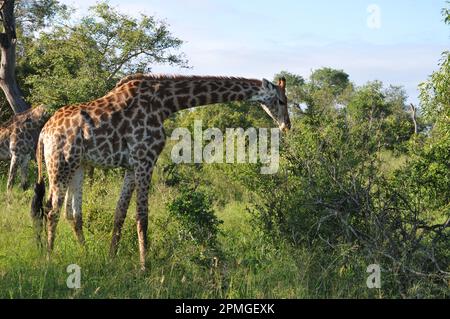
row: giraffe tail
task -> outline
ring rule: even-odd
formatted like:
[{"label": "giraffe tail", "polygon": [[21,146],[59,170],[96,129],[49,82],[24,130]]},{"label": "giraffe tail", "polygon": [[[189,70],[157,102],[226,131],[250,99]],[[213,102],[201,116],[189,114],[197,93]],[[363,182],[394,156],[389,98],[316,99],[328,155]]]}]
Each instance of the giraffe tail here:
[{"label": "giraffe tail", "polygon": [[43,148],[44,146],[41,138],[40,138],[37,146],[36,155],[36,159],[38,167],[38,178],[37,182],[34,187],[34,194],[31,205],[31,216],[34,222],[39,222],[41,225],[44,215],[44,206],[43,201],[44,203],[45,189],[45,182],[43,178],[42,172],[43,152]]}]

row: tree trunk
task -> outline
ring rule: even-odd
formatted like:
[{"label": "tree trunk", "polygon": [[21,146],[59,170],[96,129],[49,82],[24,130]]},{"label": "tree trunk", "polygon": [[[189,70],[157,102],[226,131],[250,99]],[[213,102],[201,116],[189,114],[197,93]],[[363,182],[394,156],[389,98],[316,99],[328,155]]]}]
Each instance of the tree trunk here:
[{"label": "tree trunk", "polygon": [[416,107],[411,102],[410,107],[411,111],[411,115],[414,126],[414,134],[417,134],[418,132],[418,126],[416,116]]},{"label": "tree trunk", "polygon": [[16,63],[16,45],[17,41],[15,27],[14,4],[15,0],[6,0],[4,1],[0,1],[0,18],[4,28],[3,33],[0,33],[0,52],[1,56],[0,61],[0,87],[4,92],[7,99],[11,107],[15,113],[20,113],[30,108],[30,107],[23,97],[23,95],[17,83],[15,71]]}]

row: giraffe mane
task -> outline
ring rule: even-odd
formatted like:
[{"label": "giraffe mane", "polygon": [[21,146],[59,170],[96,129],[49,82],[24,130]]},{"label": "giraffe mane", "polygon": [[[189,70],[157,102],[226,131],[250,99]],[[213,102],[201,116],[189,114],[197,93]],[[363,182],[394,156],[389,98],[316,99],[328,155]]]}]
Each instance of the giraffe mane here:
[{"label": "giraffe mane", "polygon": [[33,109],[34,108],[30,108],[20,113],[15,114],[9,119],[0,125],[0,127],[4,128],[8,127],[14,122],[25,117],[31,113]]},{"label": "giraffe mane", "polygon": [[241,77],[219,76],[203,76],[195,75],[159,74],[149,74],[138,73],[126,76],[120,80],[116,85],[115,88],[117,88],[126,83],[130,81],[137,80],[227,80],[248,81],[257,83],[261,83],[261,81],[257,79],[252,79]]},{"label": "giraffe mane", "polygon": [[143,79],[145,75],[142,73],[135,73],[137,74],[133,74],[126,76],[119,80],[115,86],[116,89],[125,83],[126,83],[133,80],[139,80]]}]

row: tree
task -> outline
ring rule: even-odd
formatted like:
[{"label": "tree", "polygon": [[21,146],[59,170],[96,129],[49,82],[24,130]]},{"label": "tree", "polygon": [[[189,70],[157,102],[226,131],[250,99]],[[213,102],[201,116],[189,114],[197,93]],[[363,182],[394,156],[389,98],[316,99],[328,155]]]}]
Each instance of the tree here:
[{"label": "tree", "polygon": [[440,69],[432,74],[429,79],[420,85],[420,94],[422,110],[423,115],[428,121],[436,123],[438,119],[442,119],[446,113],[448,117],[450,106],[450,54],[449,50],[442,53],[442,57],[440,63]]},{"label": "tree", "polygon": [[[432,75],[424,82],[419,85],[420,92],[420,103],[423,115],[426,120],[435,124],[440,124],[446,121],[448,126],[450,111],[450,51],[443,51],[441,57],[440,64],[440,69],[432,73]],[[441,9],[444,21],[447,25],[450,25],[450,0],[446,2],[449,7]]]},{"label": "tree", "polygon": [[406,102],[407,96],[405,90],[399,86],[390,86],[384,89],[382,81],[374,81],[357,88],[345,109],[349,120],[355,122],[362,122],[357,127],[361,130],[360,134],[365,137],[374,125],[379,125],[381,135],[378,140],[383,143],[384,147],[395,150],[404,151],[405,144],[414,133],[414,124],[411,118]]},{"label": "tree", "polygon": [[187,62],[183,54],[176,53],[183,41],[172,36],[166,24],[153,17],[142,15],[137,19],[121,13],[104,2],[90,8],[89,14],[71,25],[64,23],[58,23],[49,30],[40,32],[38,38],[33,41],[28,49],[27,62],[30,72],[26,79],[26,85],[31,89],[30,102],[41,103],[57,106],[87,101],[100,96],[112,88],[120,77],[126,74],[138,72],[150,72],[153,65],[157,63],[186,66]]},{"label": "tree", "polygon": [[3,27],[3,31],[0,35],[0,52],[1,56],[0,65],[0,87],[4,92],[9,103],[15,113],[18,113],[24,111],[30,107],[25,100],[21,91],[17,83],[15,72],[16,60],[16,46],[17,40],[15,16],[14,15],[14,0],[6,0],[0,2],[0,17]]},{"label": "tree", "polygon": [[326,67],[322,68],[316,70],[311,74],[310,79],[311,84],[315,87],[319,89],[326,87],[330,87],[334,96],[338,96],[340,94],[346,89],[349,84],[349,75],[342,70],[338,70]]},{"label": "tree", "polygon": [[[59,4],[56,0],[24,1],[5,0],[0,2],[0,20],[4,31],[0,35],[0,52],[1,56],[0,65],[0,87],[4,92],[7,101],[14,113],[22,112],[30,107],[25,98],[16,78],[16,50],[18,50],[19,56],[24,54],[24,47],[23,42],[27,42],[27,38],[31,37],[33,32],[47,26],[51,19],[61,13],[66,11],[66,6]],[[2,106],[2,112],[9,113],[4,111]],[[0,103],[4,105],[7,103]]]},{"label": "tree", "polygon": [[[309,115],[311,119],[316,116],[324,112],[332,111],[341,105],[347,104],[353,92],[353,86],[349,79],[349,75],[343,71],[325,67],[313,71],[308,81],[306,81],[300,76],[284,71],[280,73],[277,77],[283,75],[287,79],[288,97],[293,105],[297,106],[292,113],[301,113]],[[303,105],[301,110],[299,105]]]}]

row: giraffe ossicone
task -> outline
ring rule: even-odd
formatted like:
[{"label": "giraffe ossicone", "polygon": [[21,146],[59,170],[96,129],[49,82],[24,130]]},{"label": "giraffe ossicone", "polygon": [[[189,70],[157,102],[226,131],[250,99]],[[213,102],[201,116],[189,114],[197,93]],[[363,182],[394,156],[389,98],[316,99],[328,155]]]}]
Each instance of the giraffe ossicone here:
[{"label": "giraffe ossicone", "polygon": [[48,120],[40,134],[36,155],[38,163],[39,177],[32,206],[32,213],[38,225],[43,212],[44,181],[42,177],[42,161],[45,160],[49,180],[48,209],[45,213],[47,220],[47,247],[51,251],[54,243],[56,227],[63,202],[66,196],[66,213],[72,222],[75,233],[80,242],[84,241],[82,226],[82,197],[83,169],[85,165],[104,167],[122,167],[126,170],[121,193],[116,208],[110,252],[112,256],[116,254],[123,224],[125,219],[132,193],[136,190],[136,218],[141,267],[145,269],[145,260],[147,248],[148,206],[148,196],[150,180],[155,163],[165,144],[163,121],[177,111],[198,106],[235,101],[254,101],[260,103],[262,107],[277,124],[280,130],[288,130],[290,126],[285,89],[286,81],[282,78],[277,85],[269,81],[234,77],[198,76],[180,76],[135,74],[123,78],[114,89],[99,99],[86,103],[62,107]]}]

